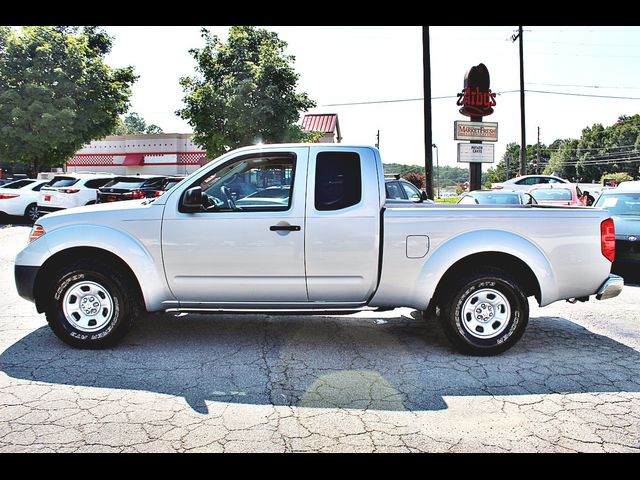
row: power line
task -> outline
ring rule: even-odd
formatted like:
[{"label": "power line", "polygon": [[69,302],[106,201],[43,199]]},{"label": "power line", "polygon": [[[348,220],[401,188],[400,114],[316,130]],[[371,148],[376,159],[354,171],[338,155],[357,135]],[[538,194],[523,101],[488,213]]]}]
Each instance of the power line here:
[{"label": "power line", "polygon": [[605,89],[640,89],[640,87],[636,86],[609,86],[589,85],[567,84],[548,83],[532,82],[526,82],[527,85],[538,85],[549,86],[572,87],[584,88]]},{"label": "power line", "polygon": [[[322,107],[337,106],[369,105],[372,104],[398,103],[403,102],[424,101],[424,97],[420,97],[418,98],[395,99],[383,100],[362,101],[358,102],[336,103],[318,105]],[[457,95],[449,95],[445,96],[432,96],[430,100],[448,99],[457,98]],[[499,95],[509,93],[519,92],[519,90],[508,90],[510,91],[493,92]]]},{"label": "power line", "polygon": [[582,93],[558,92],[553,91],[531,90],[526,90],[526,92],[531,93],[549,94],[570,96],[574,96],[596,98],[620,99],[631,100],[640,100],[640,97],[617,96],[605,95],[586,94]]},{"label": "power line", "polygon": [[561,32],[565,33],[584,32],[600,33],[601,32],[640,32],[640,29],[581,29],[577,28],[567,29],[540,28],[534,27],[531,31],[536,33],[543,32]]},{"label": "power line", "polygon": [[528,51],[527,54],[540,55],[567,56],[576,57],[592,57],[615,58],[640,58],[640,56],[636,55],[622,55],[600,54],[580,54],[571,52],[569,53],[544,52]]}]

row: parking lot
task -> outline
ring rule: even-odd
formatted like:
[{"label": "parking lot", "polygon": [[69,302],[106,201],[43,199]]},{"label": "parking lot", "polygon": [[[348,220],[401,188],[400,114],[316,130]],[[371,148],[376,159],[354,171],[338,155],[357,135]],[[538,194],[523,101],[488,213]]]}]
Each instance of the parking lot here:
[{"label": "parking lot", "polygon": [[254,451],[499,452],[506,451],[583,452],[640,451],[640,286],[628,285],[620,296],[605,302],[559,303],[540,309],[532,302],[531,320],[522,341],[503,355],[489,358],[469,357],[454,353],[436,324],[420,319],[411,308],[347,316],[191,315],[181,317],[165,314],[144,315],[118,348],[100,351],[72,350],[56,338],[32,304],[17,297],[13,277],[13,259],[28,239],[29,226],[0,224],[0,397],[0,451],[112,452],[163,451]]}]

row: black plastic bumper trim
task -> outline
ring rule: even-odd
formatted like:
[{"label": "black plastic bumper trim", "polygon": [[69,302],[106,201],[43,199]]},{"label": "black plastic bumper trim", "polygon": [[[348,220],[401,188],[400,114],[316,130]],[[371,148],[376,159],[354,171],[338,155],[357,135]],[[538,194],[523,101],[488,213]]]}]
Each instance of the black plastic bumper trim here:
[{"label": "black plastic bumper trim", "polygon": [[39,268],[38,266],[25,266],[15,265],[14,271],[15,275],[15,281],[18,294],[23,298],[32,302],[34,302],[34,287],[35,281]]}]

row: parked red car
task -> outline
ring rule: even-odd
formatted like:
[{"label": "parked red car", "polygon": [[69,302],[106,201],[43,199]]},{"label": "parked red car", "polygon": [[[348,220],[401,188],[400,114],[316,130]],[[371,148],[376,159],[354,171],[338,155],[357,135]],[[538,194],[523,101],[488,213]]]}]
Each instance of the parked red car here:
[{"label": "parked red car", "polygon": [[534,197],[538,204],[580,206],[585,206],[589,205],[589,197],[588,193],[583,193],[577,184],[545,184],[532,188],[527,192]]}]

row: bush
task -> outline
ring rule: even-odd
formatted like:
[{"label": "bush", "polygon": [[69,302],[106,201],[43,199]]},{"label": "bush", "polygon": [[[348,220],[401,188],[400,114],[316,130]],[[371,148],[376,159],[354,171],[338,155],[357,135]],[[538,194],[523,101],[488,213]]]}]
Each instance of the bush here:
[{"label": "bush", "polygon": [[411,183],[419,189],[424,189],[426,185],[426,180],[425,175],[419,173],[411,172],[406,174],[403,178]]},{"label": "bush", "polygon": [[604,173],[600,179],[600,184],[602,184],[605,179],[611,179],[615,180],[617,185],[624,181],[630,181],[635,180],[630,175],[624,172],[619,172],[615,173]]}]

